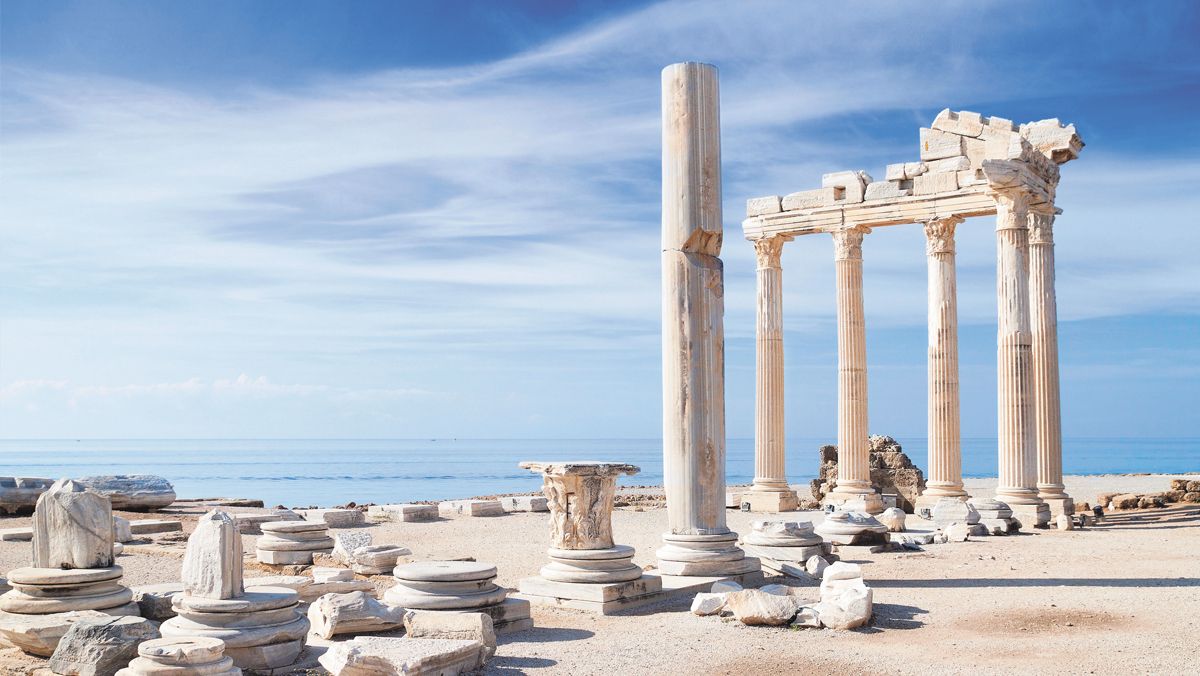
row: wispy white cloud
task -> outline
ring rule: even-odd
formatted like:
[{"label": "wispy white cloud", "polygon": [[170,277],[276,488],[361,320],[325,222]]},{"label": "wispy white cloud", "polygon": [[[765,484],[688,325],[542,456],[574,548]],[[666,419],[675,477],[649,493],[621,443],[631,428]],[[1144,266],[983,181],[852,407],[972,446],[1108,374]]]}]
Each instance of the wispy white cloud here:
[{"label": "wispy white cloud", "polygon": [[[297,382],[347,383],[347,392],[384,392],[391,381],[435,391],[439,382],[475,388],[480,373],[513,366],[535,374],[551,352],[648,374],[658,350],[658,72],[663,64],[690,57],[722,66],[729,335],[736,340],[752,332],[753,264],[737,225],[745,197],[809,188],[827,170],[860,167],[880,173],[885,163],[914,156],[918,111],[985,100],[988,113],[1005,114],[1005,101],[1050,89],[1062,95],[1095,87],[1100,78],[1057,50],[1022,59],[995,46],[1022,36],[1054,36],[1053,14],[1073,9],[1041,8],[1041,24],[1014,14],[1011,3],[876,3],[833,13],[802,3],[687,2],[653,5],[496,62],[445,69],[405,69],[310,81],[302,85],[199,92],[89,74],[46,72],[28,64],[5,65],[0,208],[4,241],[0,381],[162,382],[76,394],[85,397],[216,390],[222,372],[278,372]],[[1195,164],[1120,155],[1093,147],[1065,174],[1059,255],[1062,314],[1069,318],[1158,309],[1199,297],[1185,251],[1128,236],[1134,206],[1113,205],[1111,175],[1120,166],[1127,194],[1177,185],[1162,197],[1179,213],[1194,211]],[[868,242],[868,299],[874,327],[925,322],[922,245],[911,233],[880,234]],[[786,257],[789,326],[796,332],[823,330],[832,311],[830,246],[817,240],[793,242]],[[988,235],[964,234],[961,252],[964,321],[987,321],[993,316]],[[226,384],[229,392],[302,395],[271,382]],[[912,130],[910,143],[876,129],[882,119],[901,118]],[[1160,222],[1156,230],[1194,242],[1184,222]],[[1121,28],[1097,21],[1095,42]]]}]

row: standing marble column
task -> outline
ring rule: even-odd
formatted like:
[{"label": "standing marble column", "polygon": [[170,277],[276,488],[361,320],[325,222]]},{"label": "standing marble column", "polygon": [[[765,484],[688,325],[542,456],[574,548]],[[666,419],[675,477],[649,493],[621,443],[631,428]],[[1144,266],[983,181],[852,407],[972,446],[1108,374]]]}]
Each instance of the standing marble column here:
[{"label": "standing marble column", "polygon": [[756,381],[755,422],[755,476],[752,487],[741,498],[743,504],[748,504],[751,512],[767,512],[794,511],[798,506],[798,497],[786,481],[785,460],[784,368],[781,255],[785,239],[777,236],[754,241],[757,263]]},{"label": "standing marble column", "polygon": [[1018,188],[998,191],[996,195],[997,205],[998,397],[998,447],[999,473],[996,498],[1009,504],[1018,520],[1025,526],[1043,526],[1049,522],[1049,509],[1038,497],[1032,385],[1032,341],[1030,328],[1028,271],[1029,247],[1028,209],[1030,201],[1029,193]]},{"label": "standing marble column", "polygon": [[928,270],[928,465],[927,489],[917,500],[917,508],[931,508],[942,498],[951,497],[965,500],[968,496],[963,487],[962,474],[958,358],[955,247],[955,230],[963,217],[952,216],[930,220],[924,224]]},{"label": "standing marble column", "polygon": [[864,236],[871,229],[861,226],[852,226],[831,232],[834,242],[837,303],[838,356],[838,474],[835,488],[826,497],[826,503],[841,505],[846,510],[880,513],[884,510],[881,498],[874,490],[870,477],[865,316],[863,294],[862,244]]},{"label": "standing marble column", "polygon": [[666,575],[731,575],[760,570],[757,559],[746,558],[736,544],[737,536],[725,524],[725,457],[723,295],[723,267],[719,256],[722,240],[718,74],[715,66],[689,62],[670,65],[662,71],[662,188],[664,480],[669,527],[658,555],[660,571]]},{"label": "standing marble column", "polygon": [[1029,239],[1029,281],[1035,421],[1035,431],[1037,463],[1037,485],[1039,497],[1048,504],[1052,515],[1075,513],[1073,499],[1066,493],[1062,478],[1062,444],[1060,400],[1053,230],[1054,214],[1050,209],[1042,209],[1029,213],[1030,234]]}]

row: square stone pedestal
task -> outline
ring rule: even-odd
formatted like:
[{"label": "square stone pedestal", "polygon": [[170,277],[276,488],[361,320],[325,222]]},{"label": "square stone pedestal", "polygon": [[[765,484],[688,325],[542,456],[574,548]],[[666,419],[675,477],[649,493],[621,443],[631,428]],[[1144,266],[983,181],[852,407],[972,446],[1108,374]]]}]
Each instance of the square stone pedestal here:
[{"label": "square stone pedestal", "polygon": [[798,507],[798,498],[794,491],[781,492],[777,491],[755,491],[751,490],[740,494],[740,509],[751,512],[765,512],[774,513],[790,511],[796,511]]},{"label": "square stone pedestal", "polygon": [[1051,520],[1051,509],[1045,502],[1037,504],[1011,504],[1009,505],[1013,512],[1013,517],[1018,520],[1023,527],[1027,528],[1047,528]]},{"label": "square stone pedestal", "polygon": [[531,617],[530,601],[523,598],[515,598],[510,596],[498,604],[477,608],[446,610],[437,612],[460,613],[484,613],[491,617],[494,631],[498,634],[515,632],[533,628],[534,623]]},{"label": "square stone pedestal", "polygon": [[650,597],[658,596],[662,590],[662,581],[658,575],[645,574],[636,580],[613,583],[578,583],[553,581],[538,577],[523,578],[518,586],[521,597],[535,604],[557,606],[608,614],[647,603]]},{"label": "square stone pedestal", "polygon": [[1042,498],[1050,510],[1051,518],[1055,518],[1061,514],[1073,515],[1075,512],[1075,506],[1072,498],[1069,497],[1065,498]]}]

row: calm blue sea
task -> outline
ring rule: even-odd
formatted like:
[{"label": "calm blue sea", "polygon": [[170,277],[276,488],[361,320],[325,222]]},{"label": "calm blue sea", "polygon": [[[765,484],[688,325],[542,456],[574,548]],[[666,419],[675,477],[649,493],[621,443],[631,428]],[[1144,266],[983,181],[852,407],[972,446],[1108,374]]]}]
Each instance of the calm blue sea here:
[{"label": "calm blue sea", "polygon": [[[540,488],[540,477],[516,468],[521,460],[610,460],[634,463],[642,468],[642,474],[622,479],[625,485],[660,485],[662,480],[661,443],[654,439],[586,440],[435,440],[0,440],[0,475],[57,477],[102,474],[156,474],[170,479],[180,497],[242,497],[263,499],[269,506],[330,506],[350,501],[375,503],[460,498],[499,493],[534,491]],[[1200,471],[1200,438],[1077,438],[1064,440],[1064,467],[1067,474],[1138,473],[1179,473]],[[796,484],[815,477],[817,449],[829,439],[803,438],[788,440],[788,478]],[[996,476],[996,439],[964,439],[964,474],[975,477]],[[749,483],[753,477],[753,440],[731,439],[728,446],[727,475],[729,483]],[[926,441],[922,438],[901,438],[900,443],[918,466],[925,467]]]}]

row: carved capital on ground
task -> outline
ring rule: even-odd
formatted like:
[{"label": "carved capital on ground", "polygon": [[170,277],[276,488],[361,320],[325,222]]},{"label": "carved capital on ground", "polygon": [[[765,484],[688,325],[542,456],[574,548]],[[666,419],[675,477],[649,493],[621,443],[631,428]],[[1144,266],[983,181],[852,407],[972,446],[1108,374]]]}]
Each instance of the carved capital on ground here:
[{"label": "carved capital on ground", "polygon": [[835,260],[859,260],[862,256],[862,246],[864,235],[870,232],[870,228],[865,226],[851,226],[831,231],[834,243],[835,255]]},{"label": "carved capital on ground", "polygon": [[955,254],[955,227],[965,219],[960,216],[948,216],[928,220],[923,223],[927,242],[926,253],[930,255],[942,253]]},{"label": "carved capital on ground", "polygon": [[784,237],[775,236],[754,240],[753,243],[755,250],[757,262],[758,269],[779,269],[781,266],[781,256],[783,245],[786,241]]}]

